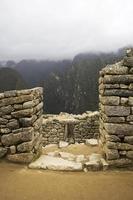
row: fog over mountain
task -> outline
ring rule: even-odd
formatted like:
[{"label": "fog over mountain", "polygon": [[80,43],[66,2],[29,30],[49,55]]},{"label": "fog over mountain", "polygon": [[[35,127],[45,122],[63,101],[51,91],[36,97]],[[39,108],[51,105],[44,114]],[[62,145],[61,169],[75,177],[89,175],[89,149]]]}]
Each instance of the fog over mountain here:
[{"label": "fog over mountain", "polygon": [[96,51],[108,52],[133,43],[133,1],[131,0],[66,0],[0,0],[0,60],[6,60],[11,59],[15,60],[30,59],[58,59],[71,58],[75,55],[81,52]]}]

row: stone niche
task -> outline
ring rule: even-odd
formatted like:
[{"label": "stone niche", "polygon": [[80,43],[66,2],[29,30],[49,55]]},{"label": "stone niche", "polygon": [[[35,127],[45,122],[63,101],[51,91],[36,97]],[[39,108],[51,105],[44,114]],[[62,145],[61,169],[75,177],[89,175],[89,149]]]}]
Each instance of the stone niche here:
[{"label": "stone niche", "polygon": [[99,102],[100,114],[100,144],[104,155],[106,159],[110,166],[115,167],[125,167],[133,165],[133,50],[128,50],[125,58],[120,62],[113,65],[110,65],[102,69],[100,73],[99,84],[99,96],[100,104]]},{"label": "stone niche", "polygon": [[87,112],[80,115],[77,115],[65,113],[61,113],[58,115],[43,115],[43,122],[42,126],[43,132],[42,130],[43,140],[43,146],[44,146],[51,143],[56,144],[60,142],[58,141],[66,141],[70,143],[72,143],[76,142],[81,143],[86,141],[86,139],[95,138],[97,138],[99,135],[99,112],[96,111],[94,112],[87,111]]},{"label": "stone niche", "polygon": [[6,157],[9,161],[24,163],[28,163],[32,161],[34,159],[40,154],[42,147],[42,124],[43,102],[43,89],[39,87],[32,89],[22,90],[4,91],[6,92],[0,94],[0,158]]}]

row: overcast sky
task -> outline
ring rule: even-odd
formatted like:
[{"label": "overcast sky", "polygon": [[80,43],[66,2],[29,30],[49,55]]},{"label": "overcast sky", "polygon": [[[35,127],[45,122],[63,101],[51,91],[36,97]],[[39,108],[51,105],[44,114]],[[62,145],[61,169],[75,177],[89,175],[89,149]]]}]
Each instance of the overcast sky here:
[{"label": "overcast sky", "polygon": [[116,50],[116,49],[129,44],[133,45],[133,0],[0,0],[0,60],[29,58],[45,59],[50,58],[55,59],[72,57],[79,52],[100,51],[107,51]]}]

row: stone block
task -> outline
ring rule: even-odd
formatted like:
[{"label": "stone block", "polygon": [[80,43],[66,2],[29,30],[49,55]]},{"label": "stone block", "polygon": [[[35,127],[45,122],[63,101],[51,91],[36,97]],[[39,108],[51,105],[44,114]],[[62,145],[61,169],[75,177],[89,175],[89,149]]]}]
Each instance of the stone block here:
[{"label": "stone block", "polygon": [[105,129],[108,133],[109,134],[118,135],[133,136],[133,125],[127,124],[120,124],[110,123],[106,123],[104,124],[105,128]]},{"label": "stone block", "polygon": [[119,105],[120,101],[120,98],[116,96],[108,96],[104,97],[100,97],[102,98],[100,100],[102,104],[107,105]]},{"label": "stone block", "polygon": [[35,155],[32,153],[19,153],[21,154],[17,154],[7,155],[6,159],[7,157],[7,161],[8,160],[12,162],[19,163],[29,163],[33,161]]},{"label": "stone block", "polygon": [[17,95],[17,91],[16,90],[13,90],[9,91],[5,91],[4,93],[4,97],[15,97]]},{"label": "stone block", "polygon": [[8,120],[3,118],[0,118],[0,125],[6,125],[8,122]]},{"label": "stone block", "polygon": [[133,151],[127,151],[126,155],[128,158],[133,159]]},{"label": "stone block", "polygon": [[13,106],[9,105],[7,106],[4,107],[4,106],[0,108],[0,114],[1,116],[9,114],[14,110]]},{"label": "stone block", "polygon": [[130,107],[120,106],[104,106],[104,110],[106,115],[109,116],[128,116],[130,113]]},{"label": "stone block", "polygon": [[123,105],[127,105],[128,103],[128,98],[121,97],[120,103]]},{"label": "stone block", "polygon": [[109,89],[111,90],[108,89],[104,90],[104,91],[103,95],[108,96],[112,96],[127,97],[133,97],[133,91],[132,90],[122,89]]},{"label": "stone block", "polygon": [[133,145],[133,136],[125,136],[124,138],[124,142],[128,143],[132,145]]},{"label": "stone block", "polygon": [[123,64],[125,66],[129,67],[133,67],[133,57],[124,57]]},{"label": "stone block", "polygon": [[12,116],[16,118],[28,117],[29,115],[29,117],[32,116],[33,112],[33,108],[31,109],[27,109],[14,112],[11,113]]},{"label": "stone block", "polygon": [[26,109],[34,107],[34,102],[33,101],[29,101],[24,103],[23,104],[23,109]]},{"label": "stone block", "polygon": [[7,128],[12,129],[10,130],[14,129],[18,129],[19,128],[19,124],[18,120],[14,119],[11,121],[10,120],[8,124],[7,122]]},{"label": "stone block", "polygon": [[129,101],[128,104],[132,106],[133,106],[133,97],[129,97],[128,100]]},{"label": "stone block", "polygon": [[27,132],[28,131],[24,131],[19,133],[14,134],[12,133],[7,135],[3,135],[1,138],[1,141],[4,146],[9,146],[17,144],[21,142],[25,142],[30,141],[33,139],[33,129],[31,129],[31,130]]},{"label": "stone block", "polygon": [[17,146],[17,151],[20,152],[30,152],[33,148],[33,143],[31,140],[30,142],[26,142],[22,143]]},{"label": "stone block", "polygon": [[133,76],[131,75],[105,75],[104,78],[103,82],[106,84],[128,84],[133,83]]},{"label": "stone block", "polygon": [[30,117],[26,118],[28,117],[22,118],[20,118],[19,121],[21,126],[23,127],[27,127],[32,126],[35,121],[37,118],[37,116],[35,115],[31,116],[33,117]]},{"label": "stone block", "polygon": [[108,160],[108,163],[110,167],[116,167],[121,168],[128,167],[132,166],[132,160],[131,160],[127,158],[123,158],[119,159],[113,160]]},{"label": "stone block", "polygon": [[107,160],[112,160],[120,158],[119,157],[119,155],[118,150],[114,149],[106,149],[105,152]]},{"label": "stone block", "polygon": [[4,157],[5,156],[7,152],[7,148],[1,147],[0,148],[0,158]]}]

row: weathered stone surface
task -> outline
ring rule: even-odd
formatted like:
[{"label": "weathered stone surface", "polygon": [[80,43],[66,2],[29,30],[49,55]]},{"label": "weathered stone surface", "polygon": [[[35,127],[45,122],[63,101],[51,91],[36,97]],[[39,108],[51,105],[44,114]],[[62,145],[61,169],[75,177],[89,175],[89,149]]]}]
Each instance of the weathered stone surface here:
[{"label": "weathered stone surface", "polygon": [[96,146],[98,145],[98,140],[96,139],[86,139],[85,143],[87,144],[85,145]]},{"label": "weathered stone surface", "polygon": [[117,149],[120,150],[133,150],[133,145],[126,143],[117,143]]},{"label": "weathered stone surface", "polygon": [[117,167],[120,168],[118,167],[122,168],[130,166],[132,166],[132,161],[130,159],[124,158],[120,158],[122,159],[110,160],[108,162],[109,166],[112,167]]},{"label": "weathered stone surface", "polygon": [[130,113],[130,107],[120,106],[104,106],[104,110],[106,115],[109,116],[128,116]]},{"label": "weathered stone surface", "polygon": [[106,145],[108,149],[117,149],[118,148],[117,143],[108,141],[107,140]]},{"label": "weathered stone surface", "polygon": [[27,127],[32,126],[35,121],[37,118],[37,116],[36,115],[32,115],[34,116],[28,118],[26,117],[24,118],[20,118],[19,121],[22,127]]},{"label": "weathered stone surface", "polygon": [[15,154],[16,152],[16,146],[14,145],[9,147],[10,151],[10,154]]},{"label": "weathered stone surface", "polygon": [[0,100],[0,107],[10,105],[22,103],[33,100],[34,98],[35,97],[31,94],[29,95],[25,95],[17,97],[13,97],[7,98]]},{"label": "weathered stone surface", "polygon": [[120,84],[120,88],[123,89],[128,89],[129,86],[124,84]]},{"label": "weathered stone surface", "polygon": [[8,146],[14,145],[20,143],[20,142],[24,142],[32,140],[33,136],[33,132],[32,130],[28,132],[22,132],[14,134],[12,133],[7,135],[3,135],[1,138],[1,141],[3,145]]},{"label": "weathered stone surface", "polygon": [[59,144],[59,148],[63,148],[68,146],[69,144],[69,143],[64,141],[60,141]]},{"label": "weathered stone surface", "polygon": [[133,159],[133,151],[127,151],[126,155],[128,158]]},{"label": "weathered stone surface", "polygon": [[36,130],[40,129],[40,128],[42,125],[43,117],[42,116],[36,120],[33,126],[34,126],[35,131]]},{"label": "weathered stone surface", "polygon": [[4,157],[6,155],[7,151],[7,149],[3,147],[0,147],[0,158]]},{"label": "weathered stone surface", "polygon": [[17,151],[20,152],[30,152],[32,150],[33,146],[33,142],[31,140],[30,142],[26,142],[22,143],[17,146]]},{"label": "weathered stone surface", "polygon": [[29,101],[24,103],[23,104],[23,108],[25,109],[34,107],[34,102],[33,101]]},{"label": "weathered stone surface", "polygon": [[126,98],[122,97],[120,101],[122,105],[127,105],[128,103],[128,98]]},{"label": "weathered stone surface", "polygon": [[22,110],[23,106],[20,104],[15,104],[13,105],[15,110]]},{"label": "weathered stone surface", "polygon": [[19,124],[18,120],[13,119],[11,122],[7,123],[6,127],[7,125],[7,128],[12,129],[18,129],[19,128]]},{"label": "weathered stone surface", "polygon": [[3,99],[4,97],[4,93],[0,93],[0,99]]},{"label": "weathered stone surface", "polygon": [[69,161],[61,158],[57,158],[55,157],[42,155],[41,157],[34,162],[29,165],[29,168],[40,169],[49,169],[54,170],[69,171],[82,171],[82,165],[81,163],[77,163],[73,161]]},{"label": "weathered stone surface", "polygon": [[111,116],[103,116],[103,121],[105,122],[116,123],[120,123],[125,122],[126,118],[125,120],[125,117],[120,117],[116,116],[118,117],[114,116],[113,117]]},{"label": "weathered stone surface", "polygon": [[16,90],[13,90],[9,91],[5,91],[4,94],[5,97],[15,97],[17,95],[17,91]]},{"label": "weathered stone surface", "polygon": [[132,74],[133,74],[133,66],[131,69],[130,67],[129,73]]},{"label": "weathered stone surface", "polygon": [[133,97],[133,91],[132,90],[122,89],[110,89],[112,90],[107,89],[105,90],[104,91],[104,95],[107,96],[114,96],[125,97],[129,97],[129,96]]},{"label": "weathered stone surface", "polygon": [[105,152],[107,160],[112,160],[120,158],[119,157],[119,155],[118,150],[114,149],[106,149]]},{"label": "weathered stone surface", "polygon": [[133,82],[133,76],[131,75],[105,75],[104,78],[103,82],[107,84],[107,83],[110,84],[129,84]]},{"label": "weathered stone surface", "polygon": [[32,115],[33,113],[33,108],[31,109],[27,109],[14,112],[11,113],[12,116],[16,118],[27,117]]},{"label": "weathered stone surface", "polygon": [[121,65],[121,62],[111,65],[109,65],[103,69],[103,73],[105,74],[112,75],[118,75],[127,74],[128,72],[128,67],[125,67]]},{"label": "weathered stone surface", "polygon": [[120,85],[118,84],[103,84],[105,89],[116,89],[120,88]]},{"label": "weathered stone surface", "polygon": [[133,97],[130,97],[128,98],[129,102],[128,104],[131,105],[133,105]]},{"label": "weathered stone surface", "polygon": [[133,122],[133,115],[129,115],[128,117],[127,115],[127,122]]},{"label": "weathered stone surface", "polygon": [[14,109],[10,104],[9,106],[1,107],[0,110],[0,115],[6,115],[11,113]]},{"label": "weathered stone surface", "polygon": [[106,140],[112,142],[120,142],[121,141],[119,137],[115,135],[105,135]]},{"label": "weathered stone surface", "polygon": [[27,95],[31,94],[32,90],[30,89],[26,90],[17,90],[17,96],[23,95]]},{"label": "weathered stone surface", "polygon": [[119,105],[120,101],[120,98],[115,96],[111,96],[107,97],[101,97],[100,102],[101,100],[102,104],[107,105]]},{"label": "weathered stone surface", "polygon": [[133,84],[132,82],[129,86],[129,90],[133,90]]},{"label": "weathered stone surface", "polygon": [[124,142],[128,143],[132,145],[133,145],[133,136],[125,136],[124,138]]},{"label": "weathered stone surface", "polygon": [[124,66],[133,67],[133,57],[124,57],[123,64]]},{"label": "weathered stone surface", "polygon": [[108,133],[108,134],[119,135],[126,135],[124,136],[129,135],[129,136],[133,135],[133,125],[127,124],[118,124],[108,123],[103,124],[105,125],[105,128]]},{"label": "weathered stone surface", "polygon": [[0,128],[0,133],[3,134],[7,134],[11,132],[11,129],[7,128]]},{"label": "weathered stone surface", "polygon": [[32,162],[32,161],[34,158],[34,154],[32,153],[22,153],[18,154],[7,155],[6,159],[7,157],[7,161],[8,160],[12,162],[21,163],[28,163]]},{"label": "weathered stone surface", "polygon": [[8,123],[8,120],[3,118],[0,118],[0,126],[1,124],[4,125]]}]

